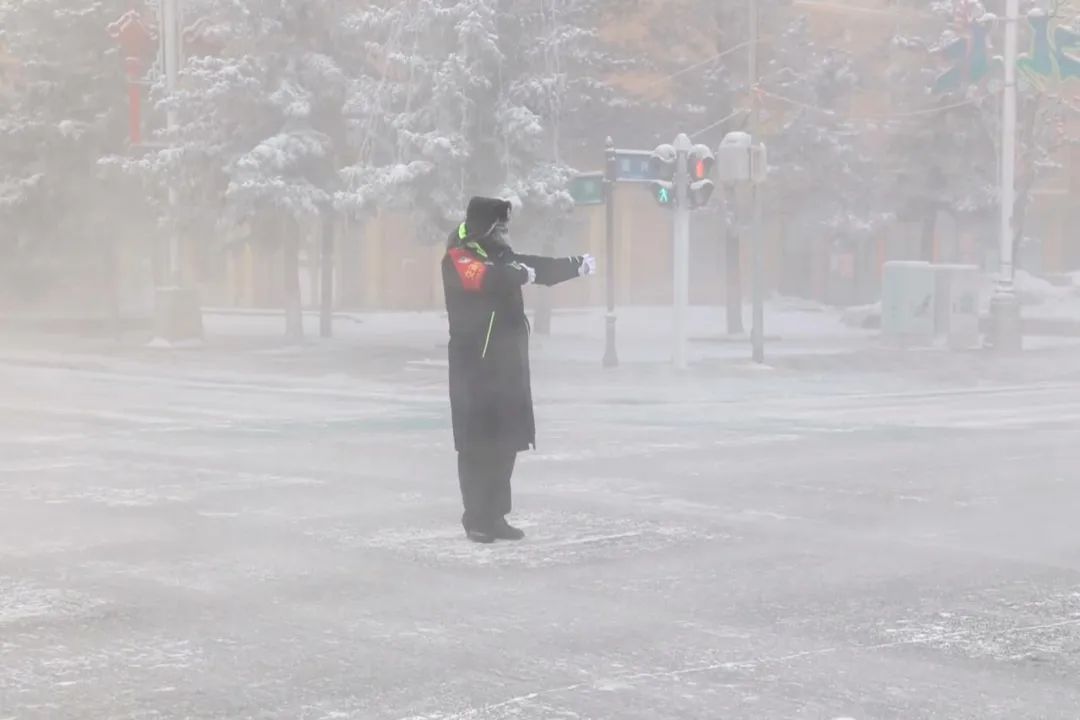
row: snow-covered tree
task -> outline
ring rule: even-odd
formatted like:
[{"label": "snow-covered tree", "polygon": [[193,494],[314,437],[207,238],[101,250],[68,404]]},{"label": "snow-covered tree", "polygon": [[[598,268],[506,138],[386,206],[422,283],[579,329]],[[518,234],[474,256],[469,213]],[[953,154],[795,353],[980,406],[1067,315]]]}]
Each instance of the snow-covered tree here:
[{"label": "snow-covered tree", "polygon": [[888,78],[897,107],[907,109],[885,126],[891,142],[884,166],[894,178],[892,210],[902,219],[922,224],[921,256],[932,259],[938,214],[950,214],[956,222],[970,226],[990,222],[996,206],[997,143],[1000,105],[991,87],[1000,81],[1000,66],[993,67],[992,29],[993,19],[981,4],[967,0],[951,0],[931,5],[932,13],[913,34],[893,38],[896,59]]},{"label": "snow-covered tree", "polygon": [[1023,262],[1022,246],[1035,190],[1059,175],[1067,165],[1071,146],[1075,145],[1077,138],[1068,129],[1074,125],[1080,110],[1066,95],[1062,84],[1080,75],[1073,53],[1080,44],[1080,17],[1071,14],[1075,10],[1064,0],[1051,0],[1028,10],[1027,17],[1031,46],[1030,51],[1021,57],[1018,69],[1020,78],[1018,138],[1018,168],[1016,200],[1013,220],[1014,234],[1013,239],[1014,253],[1018,266]]},{"label": "snow-covered tree", "polygon": [[15,0],[0,5],[0,44],[5,46],[12,62],[10,87],[0,108],[0,253],[5,254],[0,266],[14,273],[7,286],[29,284],[41,291],[57,278],[26,271],[27,263],[55,265],[66,258],[102,259],[102,243],[119,229],[105,215],[110,193],[119,191],[100,184],[96,162],[101,155],[124,147],[126,104],[124,66],[106,27],[126,9],[125,2],[109,0],[75,4],[61,0]]},{"label": "snow-covered tree", "polygon": [[[232,3],[206,3],[202,9],[204,29],[220,50],[216,55],[188,57],[176,92],[169,96],[158,86],[159,110],[175,113],[176,129],[159,131],[161,149],[126,164],[156,187],[163,213],[188,243],[208,243],[215,237],[236,235],[226,229],[248,228],[250,239],[282,248],[287,334],[294,339],[303,334],[299,287],[300,226],[328,213],[338,189],[339,159],[350,155],[342,123],[350,82],[340,63],[337,3],[308,0],[238,0]],[[203,255],[212,257],[220,248],[202,247]],[[174,202],[164,202],[170,189]]]},{"label": "snow-covered tree", "polygon": [[800,18],[782,34],[764,69],[761,84],[764,122],[772,126],[771,161],[784,170],[775,177],[777,209],[792,218],[794,229],[803,237],[823,234],[843,241],[856,242],[868,240],[882,220],[880,175],[867,140],[871,126],[849,119],[850,100],[860,88],[861,79],[852,59],[846,52],[820,47],[810,38],[804,19]]},{"label": "snow-covered tree", "polygon": [[[997,245],[998,179],[1001,125],[999,91],[1003,80],[999,51],[1002,3],[976,0],[951,0],[934,4],[935,20],[926,23],[920,36],[897,38],[899,44],[920,56],[938,57],[941,67],[938,71],[923,70],[894,78],[916,101],[937,103],[938,110],[894,127],[894,149],[903,182],[900,187],[907,213],[922,219],[924,230],[924,255],[931,252],[936,217],[940,211],[952,215],[959,223],[980,224],[988,247]],[[1062,155],[1071,139],[1066,135],[1067,119],[1076,112],[1060,94],[1053,62],[1045,53],[1054,51],[1048,35],[1050,26],[1068,22],[1066,4],[1060,0],[1031,5],[1020,37],[1033,48],[1020,59],[1017,188],[1014,222],[1014,247],[1020,248],[1033,191],[1062,168]],[[928,101],[926,87],[934,94]]]},{"label": "snow-covered tree", "polygon": [[370,204],[417,209],[423,233],[438,238],[458,219],[468,194],[497,194],[513,198],[534,220],[541,223],[569,210],[570,200],[564,188],[572,172],[560,153],[560,124],[564,117],[569,85],[562,61],[574,57],[575,45],[585,34],[569,24],[574,12],[565,0],[493,2],[489,0],[411,0],[407,2],[374,3],[353,14],[345,24],[369,56],[367,72],[356,81],[350,128],[357,151],[354,165],[342,172],[348,192],[342,197],[360,209]]}]

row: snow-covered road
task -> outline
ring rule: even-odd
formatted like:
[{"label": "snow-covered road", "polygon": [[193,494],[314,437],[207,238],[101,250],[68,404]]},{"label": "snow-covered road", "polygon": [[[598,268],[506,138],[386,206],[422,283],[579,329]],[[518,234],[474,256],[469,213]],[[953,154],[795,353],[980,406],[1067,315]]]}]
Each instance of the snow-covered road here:
[{"label": "snow-covered road", "polygon": [[886,391],[854,386],[848,394],[770,385],[769,377],[698,385],[658,380],[632,394],[620,385],[539,377],[540,450],[522,459],[516,482],[518,519],[531,536],[523,545],[471,546],[459,535],[457,491],[441,369],[423,366],[375,381],[214,373],[140,372],[0,365],[0,718],[506,719],[962,719],[1075,718],[1080,701],[1080,443],[1080,384]]}]

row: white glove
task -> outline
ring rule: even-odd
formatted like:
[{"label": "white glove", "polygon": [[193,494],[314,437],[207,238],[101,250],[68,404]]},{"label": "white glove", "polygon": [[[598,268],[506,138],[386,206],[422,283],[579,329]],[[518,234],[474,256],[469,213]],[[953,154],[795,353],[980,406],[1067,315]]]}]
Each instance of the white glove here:
[{"label": "white glove", "polygon": [[597,263],[596,258],[589,254],[585,254],[582,258],[581,264],[579,268],[579,276],[584,277],[590,276],[595,274],[597,270]]},{"label": "white glove", "polygon": [[522,264],[519,266],[527,272],[527,281],[523,284],[528,285],[536,283],[536,270],[532,267]]}]

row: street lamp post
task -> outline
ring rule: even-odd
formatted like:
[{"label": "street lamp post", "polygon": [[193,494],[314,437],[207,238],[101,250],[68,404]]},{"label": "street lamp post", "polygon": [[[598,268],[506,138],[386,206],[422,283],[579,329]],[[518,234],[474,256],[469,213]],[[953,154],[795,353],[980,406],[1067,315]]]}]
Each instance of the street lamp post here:
[{"label": "street lamp post", "polygon": [[[176,90],[181,59],[180,40],[180,0],[161,0],[160,10],[162,62],[166,83],[166,89],[171,98]],[[169,282],[175,287],[179,287],[182,280],[179,235],[175,226],[171,230],[169,238]],[[169,142],[173,142],[178,122],[178,118],[175,108],[171,104],[166,114],[167,131]],[[170,183],[168,198],[170,209],[175,211],[177,204],[176,188]]]},{"label": "street lamp post", "polygon": [[[752,349],[752,358],[755,363],[764,363],[763,255],[762,208],[761,188],[751,169],[752,222],[753,318],[751,331]],[[749,0],[749,73],[748,82],[750,94],[750,103],[749,130],[752,142],[756,142],[759,135],[757,86],[759,81],[758,70],[759,14],[758,0]],[[751,148],[750,153],[752,169],[754,152]]]},{"label": "street lamp post", "polygon": [[762,189],[755,178],[751,183],[752,205],[753,203],[752,232],[753,300],[752,305],[753,309],[752,338],[752,358],[755,363],[761,364],[765,362],[764,345],[764,293],[764,289],[763,228]]},{"label": "street lamp post", "polygon": [[674,181],[675,197],[673,227],[673,365],[678,370],[686,370],[688,366],[687,341],[689,302],[689,242],[691,199],[689,194],[690,176],[688,156],[694,147],[689,137],[685,134],[678,134],[674,144],[676,159]]},{"label": "street lamp post", "polygon": [[1022,348],[1022,336],[1019,300],[1015,291],[1015,280],[1013,216],[1015,208],[1016,137],[1017,133],[1017,80],[1019,0],[1007,0],[1005,25],[1005,74],[1002,102],[1002,131],[1000,189],[999,194],[1001,215],[999,231],[1000,249],[1000,270],[991,304],[992,326],[992,347],[999,352],[1016,352]]},{"label": "street lamp post", "polygon": [[[176,219],[179,201],[175,185],[171,180],[168,187],[168,202],[172,221],[168,230],[168,269],[163,285],[157,288],[156,295],[157,335],[167,346],[173,343],[201,340],[203,332],[200,304],[195,290],[185,286],[180,234]],[[158,16],[161,62],[167,92],[172,101],[166,115],[166,143],[175,144],[179,121],[174,101],[183,56],[181,26],[182,20],[181,0],[161,0]]]},{"label": "street lamp post", "polygon": [[606,292],[607,310],[605,320],[605,351],[603,359],[603,368],[616,368],[619,363],[616,347],[616,290],[615,283],[616,279],[615,268],[616,263],[615,234],[615,191],[618,174],[616,149],[612,138],[608,136],[605,147],[605,167],[604,186],[606,222],[605,226],[606,256],[605,260],[606,270]]},{"label": "street lamp post", "polygon": [[724,137],[717,154],[720,181],[733,188],[735,184],[749,183],[753,204],[752,229],[751,238],[753,258],[753,303],[752,358],[757,363],[764,363],[764,302],[762,208],[762,189],[760,185],[767,179],[767,151],[764,144],[756,141],[749,133],[733,132]]}]

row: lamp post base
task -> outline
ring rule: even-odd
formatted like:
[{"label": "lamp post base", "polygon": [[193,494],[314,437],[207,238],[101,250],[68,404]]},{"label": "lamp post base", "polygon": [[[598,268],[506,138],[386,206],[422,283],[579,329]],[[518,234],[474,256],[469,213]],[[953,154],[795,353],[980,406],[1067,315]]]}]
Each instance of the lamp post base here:
[{"label": "lamp post base", "polygon": [[201,308],[197,293],[191,289],[176,287],[158,287],[155,292],[155,332],[158,339],[170,343],[186,342],[201,340],[203,336]]},{"label": "lamp post base", "polygon": [[1019,299],[1011,287],[999,286],[996,291],[991,301],[991,329],[988,344],[995,352],[1003,354],[1019,353],[1022,349],[1022,329]]},{"label": "lamp post base", "polygon": [[603,368],[614,368],[618,366],[619,362],[616,349],[615,335],[616,317],[613,312],[606,315],[606,336],[605,351],[603,359]]}]

